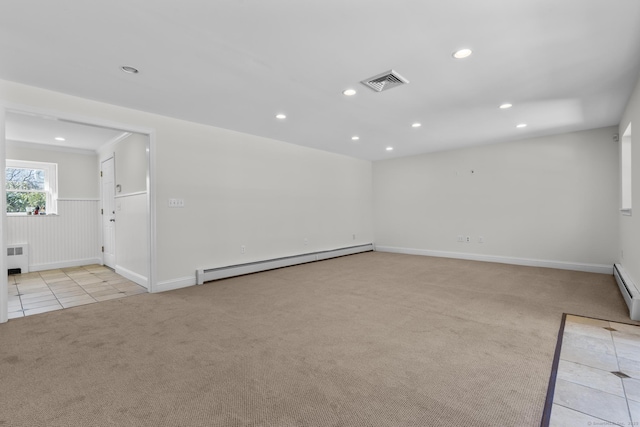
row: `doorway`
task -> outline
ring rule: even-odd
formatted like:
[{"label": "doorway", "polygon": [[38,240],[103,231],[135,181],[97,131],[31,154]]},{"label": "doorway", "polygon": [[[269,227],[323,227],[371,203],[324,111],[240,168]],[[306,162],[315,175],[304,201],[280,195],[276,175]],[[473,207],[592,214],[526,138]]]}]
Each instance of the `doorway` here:
[{"label": "doorway", "polygon": [[[68,221],[70,216],[66,205],[96,206],[95,213],[100,217],[90,221],[97,226],[96,250],[99,264],[103,264],[117,271],[119,267],[117,254],[118,238],[116,231],[115,214],[121,215],[126,223],[142,224],[144,234],[139,234],[135,247],[137,254],[132,263],[127,263],[126,258],[129,254],[124,250],[124,267],[119,274],[147,288],[149,292],[153,292],[153,279],[155,275],[155,252],[153,248],[155,240],[155,217],[152,206],[154,183],[152,172],[153,152],[155,141],[154,131],[151,129],[119,124],[91,118],[81,117],[28,107],[0,107],[0,156],[7,160],[7,145],[13,143],[9,134],[12,123],[7,123],[7,116],[34,117],[50,123],[77,126],[98,131],[115,131],[129,135],[135,133],[144,139],[143,162],[137,169],[144,171],[144,188],[132,193],[118,195],[115,189],[117,177],[115,170],[116,157],[112,147],[122,138],[112,141],[111,146],[100,152],[95,149],[95,166],[96,176],[99,168],[107,177],[107,183],[98,182],[97,195],[83,199],[71,197],[61,197],[61,203],[57,216]],[[8,294],[7,277],[3,273],[0,283],[0,323],[7,320]],[[6,213],[2,219],[2,250],[6,253],[9,232]],[[2,208],[6,210],[6,188],[3,174],[0,183],[4,194],[0,195]],[[50,149],[57,152],[72,153],[78,152],[76,148],[65,146]],[[103,153],[110,150],[112,154],[111,158],[102,163]],[[7,271],[6,259],[0,257],[1,270]],[[59,263],[61,268],[74,267],[75,257],[69,264]],[[74,234],[79,235],[83,234],[84,230],[77,229]],[[127,222],[126,218],[133,211],[134,215]],[[128,242],[120,242],[120,246],[129,246]],[[31,143],[30,149],[38,148],[36,144]],[[64,187],[64,179],[60,179],[60,185]],[[104,257],[100,246],[105,246]],[[104,213],[110,215],[99,215],[101,208]],[[41,264],[36,271],[43,271]],[[65,239],[68,234],[64,233]]]}]

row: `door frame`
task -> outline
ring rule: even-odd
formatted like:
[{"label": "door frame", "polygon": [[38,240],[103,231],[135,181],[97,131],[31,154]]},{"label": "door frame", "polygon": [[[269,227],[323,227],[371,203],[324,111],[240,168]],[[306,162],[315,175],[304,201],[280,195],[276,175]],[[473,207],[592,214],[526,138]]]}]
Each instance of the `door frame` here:
[{"label": "door frame", "polygon": [[[116,264],[115,259],[116,255],[115,251],[116,241],[116,235],[115,226],[114,224],[113,237],[113,248],[112,248],[114,256],[113,262],[113,266],[107,265],[105,261],[105,234],[105,219],[107,215],[111,216],[115,216],[115,211],[112,214],[105,214],[104,208],[105,196],[103,181],[103,164],[111,159],[112,163],[113,183],[114,187],[115,187],[115,153],[111,152],[109,156],[104,158],[99,157],[98,159],[100,172],[100,199],[101,205],[100,225],[103,249],[102,254],[102,259],[103,265],[115,269]],[[115,210],[115,188],[112,203],[113,209]]]},{"label": "door frame", "polygon": [[[156,243],[156,129],[112,121],[94,117],[20,104],[0,102],[0,165],[4,171],[6,163],[6,133],[5,122],[7,113],[17,113],[37,115],[68,122],[93,126],[140,134],[147,136],[147,187],[147,204],[148,232],[147,245],[149,253],[148,272],[148,293],[156,292],[157,258]],[[0,324],[8,321],[8,288],[7,275],[1,272],[7,270],[6,250],[7,246],[6,230],[7,230],[5,173],[1,173],[0,178],[0,211],[2,218],[0,229],[1,250],[0,259]]]}]

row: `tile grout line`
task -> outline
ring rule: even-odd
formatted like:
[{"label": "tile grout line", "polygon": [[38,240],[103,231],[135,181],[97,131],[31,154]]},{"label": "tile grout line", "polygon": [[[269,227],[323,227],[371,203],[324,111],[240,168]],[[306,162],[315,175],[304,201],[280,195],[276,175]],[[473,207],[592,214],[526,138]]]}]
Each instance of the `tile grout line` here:
[{"label": "tile grout line", "polygon": [[[99,282],[91,283],[88,285],[96,285],[107,286],[109,291],[113,291],[113,295],[120,294],[124,297],[132,296],[138,294],[136,293],[128,296],[126,291],[122,291],[113,285],[106,279],[99,276],[103,271],[92,272],[85,268],[85,266],[80,266],[77,271],[81,271],[88,276],[99,280]],[[50,293],[54,297],[50,301],[55,303],[56,309],[47,311],[55,311],[73,307],[75,306],[65,307],[54,290],[43,276],[41,272],[32,272],[37,274],[36,278],[41,281],[44,286],[42,291]],[[90,296],[91,301],[86,303],[89,304],[103,302],[92,295],[84,286],[62,269],[58,270],[67,278],[60,281],[67,280],[73,282],[75,288],[79,287],[83,292],[83,294],[75,296],[71,296],[69,298]],[[20,304],[20,312],[22,316],[17,317],[27,317],[32,314],[26,314],[25,304],[22,297],[28,294],[22,294],[19,288],[19,284],[14,277],[13,282],[9,284],[16,286],[17,295],[16,296]],[[50,306],[37,307],[27,310],[36,310],[45,307],[54,307]],[[116,276],[121,277],[111,269],[108,270],[116,274]],[[129,281],[127,281],[137,286],[141,286]],[[58,283],[59,281],[54,282],[52,284]]]},{"label": "tile grout line", "polygon": [[[94,298],[85,290],[83,286],[82,286],[74,279],[66,273],[67,272],[62,271],[69,280],[73,281],[76,285],[76,286],[80,287],[83,291],[87,295],[93,299],[93,302],[99,302]],[[52,294],[53,292],[56,298],[56,299],[63,309],[67,308],[65,307],[64,307],[63,303],[59,300],[57,294],[56,296],[52,289]],[[87,270],[83,268],[84,271],[88,271]],[[93,272],[89,274],[93,275]],[[46,286],[49,286],[48,282]]]},{"label": "tile grout line", "polygon": [[618,422],[609,421],[597,416],[570,407],[557,403],[553,403],[553,405],[556,405],[584,415],[603,421],[605,423],[619,426],[623,426],[625,424],[621,424]]},{"label": "tile grout line", "polygon": [[[629,415],[629,418],[633,426],[634,418],[632,415],[625,385],[625,381],[621,378],[622,388],[624,393],[626,406],[627,406],[627,410]],[[622,372],[620,365],[618,356],[617,352],[617,348],[615,340],[613,336],[613,331],[609,331],[613,344],[616,361],[618,368],[618,372]],[[609,328],[615,329],[611,324],[609,321]]]}]

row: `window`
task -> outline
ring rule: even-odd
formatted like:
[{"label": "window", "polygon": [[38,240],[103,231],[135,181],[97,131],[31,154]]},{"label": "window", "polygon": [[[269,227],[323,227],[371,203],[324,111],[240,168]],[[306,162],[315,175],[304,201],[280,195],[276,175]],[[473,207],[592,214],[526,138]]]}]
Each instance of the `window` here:
[{"label": "window", "polygon": [[53,214],[57,213],[57,164],[7,159],[5,172],[6,182],[6,207],[8,214],[30,214],[41,213]]},{"label": "window", "polygon": [[632,192],[631,185],[632,173],[631,150],[632,149],[631,142],[631,125],[630,123],[623,135],[621,142],[621,212],[626,215],[631,215],[632,207]]}]

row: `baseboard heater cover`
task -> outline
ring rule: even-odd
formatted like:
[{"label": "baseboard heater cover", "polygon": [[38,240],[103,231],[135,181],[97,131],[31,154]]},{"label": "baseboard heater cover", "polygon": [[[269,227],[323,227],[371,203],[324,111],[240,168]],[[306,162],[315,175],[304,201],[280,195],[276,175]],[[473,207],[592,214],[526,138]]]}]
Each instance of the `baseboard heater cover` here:
[{"label": "baseboard heater cover", "polygon": [[620,291],[629,309],[631,320],[640,320],[640,292],[629,276],[626,273],[623,267],[619,264],[614,264],[614,275],[620,289]]},{"label": "baseboard heater cover", "polygon": [[7,264],[8,274],[14,274],[29,273],[29,255],[28,244],[23,243],[21,244],[13,244],[7,245],[7,256],[6,260]]},{"label": "baseboard heater cover", "polygon": [[199,286],[205,282],[231,277],[275,269],[338,257],[359,253],[366,252],[374,250],[373,244],[366,244],[332,250],[310,253],[287,257],[236,265],[210,269],[196,269],[196,282]]}]

